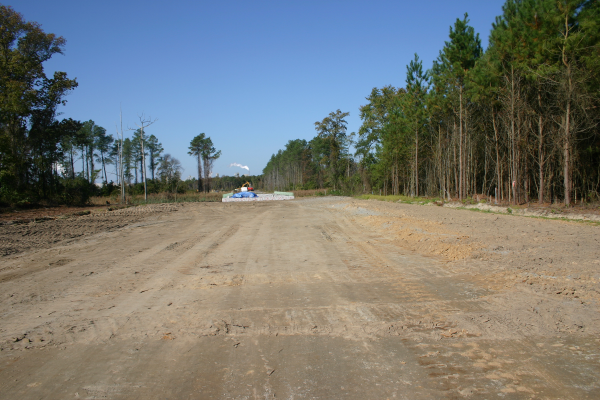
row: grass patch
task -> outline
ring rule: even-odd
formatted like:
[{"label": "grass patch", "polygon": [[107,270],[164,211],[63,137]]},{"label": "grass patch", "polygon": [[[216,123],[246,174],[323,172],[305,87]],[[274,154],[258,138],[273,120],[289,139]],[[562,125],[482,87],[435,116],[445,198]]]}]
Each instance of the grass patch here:
[{"label": "grass patch", "polygon": [[356,198],[366,200],[374,200],[392,202],[399,202],[409,204],[427,204],[441,200],[438,198],[412,197],[401,195],[386,195],[388,196],[369,194],[362,195],[356,196]]},{"label": "grass patch", "polygon": [[484,210],[477,208],[458,207],[457,207],[454,209],[467,210],[477,212],[493,214],[497,214],[506,215],[508,214],[497,212],[496,212],[489,210]]},{"label": "grass patch", "polygon": [[579,219],[571,219],[563,217],[553,217],[539,216],[535,216],[521,215],[524,217],[539,219],[549,220],[556,221],[572,222],[577,223],[581,223],[590,225],[595,226],[600,226],[600,222],[596,221],[587,220]]},{"label": "grass patch", "polygon": [[327,189],[301,190],[293,190],[294,197],[301,197],[322,196],[351,196],[352,194],[345,192],[341,190],[336,190],[329,188]]},{"label": "grass patch", "polygon": [[514,210],[509,207],[506,212],[501,212],[489,210],[483,210],[476,208],[461,207],[457,207],[453,209],[462,210],[466,210],[474,212],[486,213],[500,215],[510,215],[518,217],[522,217],[538,219],[569,222],[580,223],[589,225],[594,226],[600,226],[600,222],[596,221],[587,220],[579,219],[571,219],[564,217],[554,217],[531,215],[527,215],[517,214],[513,212]]},{"label": "grass patch", "polygon": [[293,190],[294,196],[295,198],[302,197],[321,196],[325,196],[326,194],[326,189],[316,189],[314,190]]}]

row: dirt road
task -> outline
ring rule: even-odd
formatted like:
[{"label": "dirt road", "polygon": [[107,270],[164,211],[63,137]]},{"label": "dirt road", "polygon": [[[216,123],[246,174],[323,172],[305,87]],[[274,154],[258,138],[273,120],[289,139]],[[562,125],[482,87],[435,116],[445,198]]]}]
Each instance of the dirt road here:
[{"label": "dirt road", "polygon": [[594,399],[600,394],[600,226],[489,214],[430,206],[417,206],[337,198],[316,198],[281,202],[230,204],[211,203],[129,209],[62,220],[47,220],[23,226],[0,226],[0,236],[15,238],[0,260],[0,399],[335,399],[527,398]]}]

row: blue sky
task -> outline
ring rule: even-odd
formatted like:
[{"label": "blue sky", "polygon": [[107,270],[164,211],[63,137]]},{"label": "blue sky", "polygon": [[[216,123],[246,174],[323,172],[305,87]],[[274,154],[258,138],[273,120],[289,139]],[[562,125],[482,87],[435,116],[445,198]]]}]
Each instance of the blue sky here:
[{"label": "blue sky", "polygon": [[134,127],[141,113],[159,120],[146,131],[157,136],[166,151],[182,162],[185,177],[195,174],[195,161],[187,153],[190,140],[202,131],[210,137],[223,156],[215,162],[214,173],[229,175],[246,170],[228,166],[234,162],[249,166],[251,174],[260,174],[272,154],[294,138],[310,139],[315,136],[314,123],[337,109],[349,112],[348,132],[358,131],[360,125],[359,110],[372,88],[387,85],[404,86],[406,66],[417,52],[428,69],[448,38],[449,26],[466,11],[485,48],[493,20],[501,11],[504,0],[338,1],[139,1],[107,1],[14,0],[1,2],[22,13],[26,20],[39,22],[44,30],[64,37],[67,41],[65,54],[56,56],[45,64],[47,75],[58,69],[77,79],[79,86],[67,98],[68,104],[60,109],[62,116],[84,121],[91,119],[114,135],[122,105],[124,127]]}]

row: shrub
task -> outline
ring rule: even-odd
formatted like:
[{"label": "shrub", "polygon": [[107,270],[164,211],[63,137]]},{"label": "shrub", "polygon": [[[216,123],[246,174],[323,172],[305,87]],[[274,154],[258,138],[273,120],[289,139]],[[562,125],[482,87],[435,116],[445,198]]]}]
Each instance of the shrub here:
[{"label": "shrub", "polygon": [[73,180],[69,179],[63,179],[60,197],[63,203],[70,205],[83,205],[88,204],[91,196],[98,194],[99,190],[96,185],[89,182],[85,178],[78,177]]}]

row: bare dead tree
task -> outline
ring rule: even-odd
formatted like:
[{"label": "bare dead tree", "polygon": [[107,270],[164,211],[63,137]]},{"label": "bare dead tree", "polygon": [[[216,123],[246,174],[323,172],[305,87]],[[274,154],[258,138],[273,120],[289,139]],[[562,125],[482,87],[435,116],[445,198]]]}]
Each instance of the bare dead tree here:
[{"label": "bare dead tree", "polygon": [[125,203],[125,183],[124,179],[123,156],[123,146],[124,140],[122,118],[122,109],[120,105],[120,125],[121,129],[119,130],[116,126],[117,135],[118,143],[119,143],[118,156],[119,160],[118,161],[118,172],[121,188],[121,203]]},{"label": "bare dead tree", "polygon": [[[147,184],[146,180],[147,176],[146,169],[145,153],[144,146],[144,129],[150,126],[155,123],[158,119],[152,120],[151,116],[145,117],[144,113],[138,116],[140,123],[136,124],[140,130],[140,140],[142,160],[142,177],[144,185],[144,198],[147,202]],[[134,130],[134,128],[128,128],[128,130]]]}]

